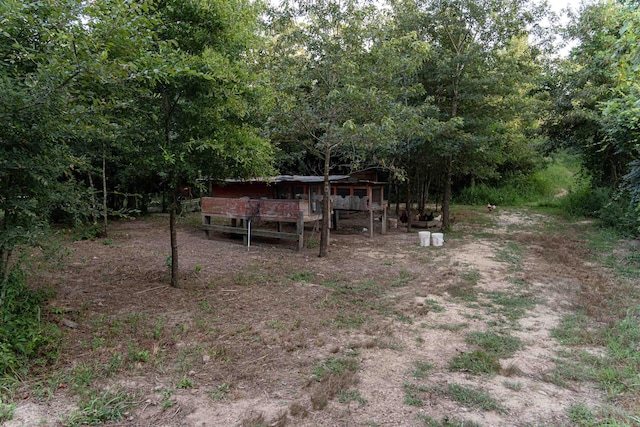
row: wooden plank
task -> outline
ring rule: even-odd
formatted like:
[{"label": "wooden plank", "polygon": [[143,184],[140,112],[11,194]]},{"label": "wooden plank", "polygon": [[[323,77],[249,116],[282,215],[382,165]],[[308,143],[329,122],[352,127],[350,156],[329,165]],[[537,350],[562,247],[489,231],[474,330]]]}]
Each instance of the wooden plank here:
[{"label": "wooden plank", "polygon": [[[298,240],[298,233],[290,233],[280,232],[268,230],[257,229],[251,228],[251,235],[254,236],[286,239],[291,240]],[[245,228],[226,226],[220,225],[202,225],[203,229],[207,231],[216,231],[225,233],[245,235],[245,237],[248,233],[248,230]]]}]

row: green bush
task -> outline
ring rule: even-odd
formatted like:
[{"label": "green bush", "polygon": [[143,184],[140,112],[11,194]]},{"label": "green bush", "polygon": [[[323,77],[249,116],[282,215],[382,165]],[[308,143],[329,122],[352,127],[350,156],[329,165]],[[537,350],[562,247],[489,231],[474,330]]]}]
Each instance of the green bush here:
[{"label": "green bush", "polygon": [[15,377],[26,373],[30,362],[37,360],[43,362],[55,357],[56,353],[55,344],[59,335],[59,331],[55,326],[44,324],[41,314],[41,307],[50,297],[52,293],[42,290],[34,290],[27,287],[25,277],[22,271],[15,268],[9,275],[5,283],[0,286],[0,377],[10,376]]},{"label": "green bush", "polygon": [[585,187],[571,193],[559,200],[559,208],[569,216],[574,218],[587,217],[599,220],[601,224],[607,227],[612,228],[624,234],[637,235],[640,230],[640,220],[634,210],[631,202],[629,198],[617,194],[612,188],[602,187],[591,188]]}]

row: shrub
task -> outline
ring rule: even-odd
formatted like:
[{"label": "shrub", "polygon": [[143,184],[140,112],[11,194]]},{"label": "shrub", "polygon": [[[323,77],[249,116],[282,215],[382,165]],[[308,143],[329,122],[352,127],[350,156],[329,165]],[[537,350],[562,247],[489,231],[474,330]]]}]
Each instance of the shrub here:
[{"label": "shrub", "polygon": [[41,314],[41,307],[51,297],[51,293],[41,289],[35,290],[27,287],[25,277],[22,271],[15,268],[9,275],[5,283],[1,285],[0,292],[0,376],[18,376],[28,371],[27,364],[37,358],[41,361],[54,358],[56,354],[55,344],[60,331],[55,326],[44,324]]}]

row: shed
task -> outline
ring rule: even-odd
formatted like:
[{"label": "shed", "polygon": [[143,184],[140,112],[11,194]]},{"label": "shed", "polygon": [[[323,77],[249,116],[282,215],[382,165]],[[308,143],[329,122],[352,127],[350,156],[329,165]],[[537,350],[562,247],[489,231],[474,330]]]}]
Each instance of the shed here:
[{"label": "shed", "polygon": [[[210,186],[210,197],[202,197],[202,216],[203,228],[208,235],[212,230],[244,235],[245,243],[249,243],[250,235],[298,240],[298,251],[303,247],[304,223],[322,220],[322,191],[324,176],[281,175],[276,177],[241,180],[227,180],[223,182],[212,182]],[[368,179],[374,177],[370,174],[364,175],[330,175],[331,193],[331,208],[333,215],[332,226],[336,227],[339,220],[339,211],[367,211],[370,215],[370,237],[373,237],[373,226],[374,216],[380,215],[382,220],[382,234],[386,233],[386,209],[388,205],[384,197],[384,183]],[[258,220],[265,222],[276,222],[278,226],[277,231],[251,228],[251,222]],[[281,223],[297,223],[296,233],[286,233],[281,230]],[[231,221],[230,225],[220,225],[212,223],[212,218],[225,218]]]}]

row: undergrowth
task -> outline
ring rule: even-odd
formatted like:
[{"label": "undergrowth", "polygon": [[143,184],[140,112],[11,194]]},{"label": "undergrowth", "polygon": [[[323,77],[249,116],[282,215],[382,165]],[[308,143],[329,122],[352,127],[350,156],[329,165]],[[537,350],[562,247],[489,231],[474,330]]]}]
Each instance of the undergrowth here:
[{"label": "undergrowth", "polygon": [[25,274],[19,269],[15,268],[11,271],[1,289],[0,304],[1,313],[0,330],[0,377],[21,378],[28,374],[32,364],[44,365],[57,357],[57,344],[59,340],[60,332],[56,326],[47,323],[42,308],[45,302],[52,296],[52,292],[44,289],[32,289],[27,286]]}]

